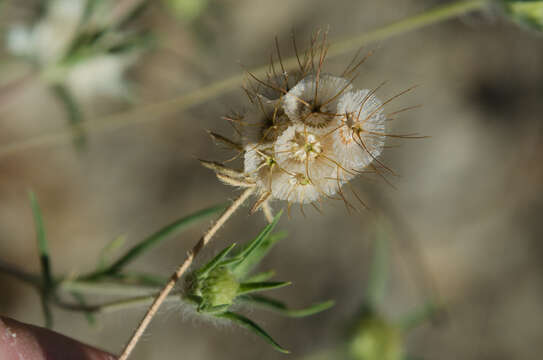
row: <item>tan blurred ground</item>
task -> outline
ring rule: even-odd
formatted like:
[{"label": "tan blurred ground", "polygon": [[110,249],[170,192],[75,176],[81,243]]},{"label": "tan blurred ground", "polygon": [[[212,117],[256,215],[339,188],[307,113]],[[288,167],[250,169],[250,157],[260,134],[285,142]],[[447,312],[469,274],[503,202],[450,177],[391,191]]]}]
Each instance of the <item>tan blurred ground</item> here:
[{"label": "tan blurred ground", "polygon": [[[396,190],[379,181],[356,180],[355,184],[376,214],[382,212],[403,225],[395,229],[393,279],[384,309],[393,316],[401,314],[422,301],[427,290],[417,272],[410,239],[415,245],[449,310],[448,321],[437,327],[424,326],[409,337],[409,352],[430,359],[540,359],[543,348],[542,216],[543,206],[543,45],[542,38],[488,15],[465,17],[384,41],[363,68],[356,87],[372,88],[387,79],[388,83],[382,94],[389,96],[413,84],[422,84],[414,93],[401,98],[392,108],[421,103],[423,108],[404,114],[394,126],[397,132],[420,132],[430,139],[402,141],[400,148],[390,149],[383,159],[402,176],[392,179]],[[228,157],[212,145],[204,130],[211,128],[229,135],[229,128],[219,117],[246,104],[240,90],[174,116],[90,137],[88,152],[78,153],[69,145],[31,150],[0,159],[0,257],[31,271],[38,271],[33,225],[26,192],[31,187],[39,195],[50,239],[55,273],[82,272],[91,268],[100,249],[115,236],[127,233],[130,244],[186,213],[235,197],[231,189],[219,183],[210,172],[200,167],[196,158],[224,159]],[[169,98],[240,72],[242,68],[266,64],[276,34],[286,55],[294,55],[288,41],[293,28],[301,44],[316,27],[330,26],[330,40],[351,36],[436,5],[441,1],[384,0],[380,1],[262,0],[216,1],[195,27],[176,21],[156,7],[146,16],[165,45],[143,59],[131,74],[140,95],[139,104]],[[348,216],[341,204],[327,204],[324,217],[309,209],[306,219],[295,210],[293,218],[280,223],[290,234],[272,253],[265,264],[276,269],[278,278],[292,280],[295,285],[277,292],[277,296],[297,306],[330,298],[338,300],[335,308],[321,315],[301,320],[286,319],[255,310],[253,316],[297,357],[336,343],[364,293],[368,263],[368,244],[373,232],[367,214]],[[284,356],[241,329],[211,325],[183,314],[183,309],[165,306],[136,350],[135,359],[278,359]],[[0,110],[0,144],[64,126],[63,113],[54,100],[39,86],[31,86]],[[120,350],[144,310],[120,312],[100,319],[98,328],[90,328],[81,315],[55,311],[58,331],[114,352]],[[0,274],[0,313],[23,321],[42,324],[39,300],[34,291]],[[162,244],[133,267],[168,275],[207,224],[189,229],[180,240]],[[230,241],[246,241],[256,234],[265,220],[242,211],[219,235],[207,257]],[[86,111],[95,117],[124,109],[123,104],[99,101],[88,104]],[[329,60],[330,73],[341,69],[350,61],[350,56]],[[8,16],[3,14],[1,27],[4,31]],[[9,62],[5,52],[0,61]]]}]

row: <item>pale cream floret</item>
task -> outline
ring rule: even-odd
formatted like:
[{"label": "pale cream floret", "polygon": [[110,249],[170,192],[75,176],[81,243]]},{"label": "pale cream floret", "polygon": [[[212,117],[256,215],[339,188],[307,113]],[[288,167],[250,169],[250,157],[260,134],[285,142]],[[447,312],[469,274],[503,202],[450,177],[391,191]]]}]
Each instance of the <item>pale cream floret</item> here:
[{"label": "pale cream floret", "polygon": [[383,149],[385,141],[385,122],[386,118],[383,112],[382,103],[367,89],[345,93],[341,98],[338,104],[338,112],[344,114],[338,121],[337,130],[333,132],[334,142],[334,153],[339,162],[344,165],[346,171],[351,170],[360,171],[365,168],[380,155]]},{"label": "pale cream floret", "polygon": [[244,148],[245,153],[244,160],[244,174],[254,180],[261,193],[267,192],[271,192],[272,175],[274,174],[275,167],[275,163],[273,151],[273,144],[267,144],[249,143]]},{"label": "pale cream floret", "polygon": [[253,144],[261,144],[270,143],[276,140],[279,135],[287,128],[290,121],[283,111],[279,101],[270,100],[262,96],[258,95],[253,98],[253,105],[240,122],[240,128],[242,135],[242,141],[244,145]]},{"label": "pale cream floret", "polygon": [[285,114],[294,122],[303,123],[318,132],[326,129],[334,120],[338,118],[337,111],[337,105],[342,95],[345,91],[349,91],[352,87],[346,79],[325,74],[319,75],[318,89],[316,83],[318,78],[314,75],[309,75],[297,83],[283,98],[283,106]]},{"label": "pale cream floret", "polygon": [[340,184],[337,180],[337,166],[333,157],[333,138],[316,134],[306,126],[299,124],[289,126],[277,140],[274,147],[276,160],[279,171],[272,181],[272,195],[276,198],[294,202],[307,203],[312,202],[324,196],[332,196],[338,191]]}]

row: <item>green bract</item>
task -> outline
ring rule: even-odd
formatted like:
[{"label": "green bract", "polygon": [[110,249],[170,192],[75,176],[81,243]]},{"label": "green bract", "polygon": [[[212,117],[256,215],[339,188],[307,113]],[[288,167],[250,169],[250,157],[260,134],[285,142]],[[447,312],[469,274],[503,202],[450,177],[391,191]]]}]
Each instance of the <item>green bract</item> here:
[{"label": "green bract", "polygon": [[292,284],[288,282],[277,282],[268,280],[274,275],[273,271],[251,274],[254,269],[277,241],[284,237],[284,234],[270,234],[282,214],[278,214],[272,223],[265,227],[263,231],[253,240],[238,250],[234,251],[236,244],[231,245],[223,250],[210,261],[188,276],[185,288],[184,299],[194,304],[198,312],[230,320],[252,331],[263,338],[271,344],[279,351],[288,353],[261,328],[254,322],[242,315],[231,311],[231,306],[237,302],[260,306],[287,316],[296,317],[307,316],[325,310],[334,304],[330,301],[319,303],[305,309],[297,310],[291,310],[281,302],[255,293],[279,288]]},{"label": "green bract", "polygon": [[539,0],[504,0],[503,2],[506,12],[511,19],[517,23],[524,25],[534,30],[543,31],[543,1]]}]

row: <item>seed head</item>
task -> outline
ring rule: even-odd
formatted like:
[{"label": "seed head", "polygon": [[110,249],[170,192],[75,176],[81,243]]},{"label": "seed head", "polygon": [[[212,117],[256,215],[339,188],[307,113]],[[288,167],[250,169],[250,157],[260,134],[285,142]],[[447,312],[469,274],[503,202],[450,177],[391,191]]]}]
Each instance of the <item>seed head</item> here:
[{"label": "seed head", "polygon": [[250,74],[254,81],[246,86],[245,90],[252,105],[251,109],[239,118],[228,118],[240,135],[240,145],[244,168],[229,180],[225,180],[225,173],[217,172],[222,180],[235,186],[256,186],[259,198],[253,209],[266,205],[269,200],[275,199],[302,204],[313,203],[325,197],[333,198],[338,194],[350,206],[342,191],[342,187],[359,173],[369,170],[377,172],[385,166],[377,159],[382,153],[387,135],[385,123],[387,119],[384,110],[385,105],[406,91],[383,102],[375,95],[377,89],[356,90],[352,84],[354,78],[349,77],[365,59],[346,69],[341,76],[323,73],[322,69],[326,52],[326,33],[321,44],[317,44],[316,37],[312,41],[312,46],[301,61],[298,53],[299,69],[291,73],[285,72],[279,53],[279,63],[282,71],[278,75],[273,64],[265,82]]}]

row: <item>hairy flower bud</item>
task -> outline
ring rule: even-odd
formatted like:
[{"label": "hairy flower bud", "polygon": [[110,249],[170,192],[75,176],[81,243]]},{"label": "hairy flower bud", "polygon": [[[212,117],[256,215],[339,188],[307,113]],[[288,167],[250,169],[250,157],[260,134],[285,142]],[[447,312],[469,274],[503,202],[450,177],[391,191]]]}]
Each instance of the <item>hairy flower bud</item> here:
[{"label": "hairy flower bud", "polygon": [[349,351],[350,355],[353,360],[399,360],[403,359],[404,354],[402,337],[399,329],[385,321],[384,319],[376,315],[370,315],[369,317],[361,321],[355,332],[354,336],[351,340],[349,346]]},{"label": "hairy flower bud", "polygon": [[206,277],[197,280],[190,291],[190,295],[194,295],[199,297],[203,300],[198,309],[204,311],[218,307],[231,305],[236,297],[240,284],[230,270],[224,266],[213,269]]}]

